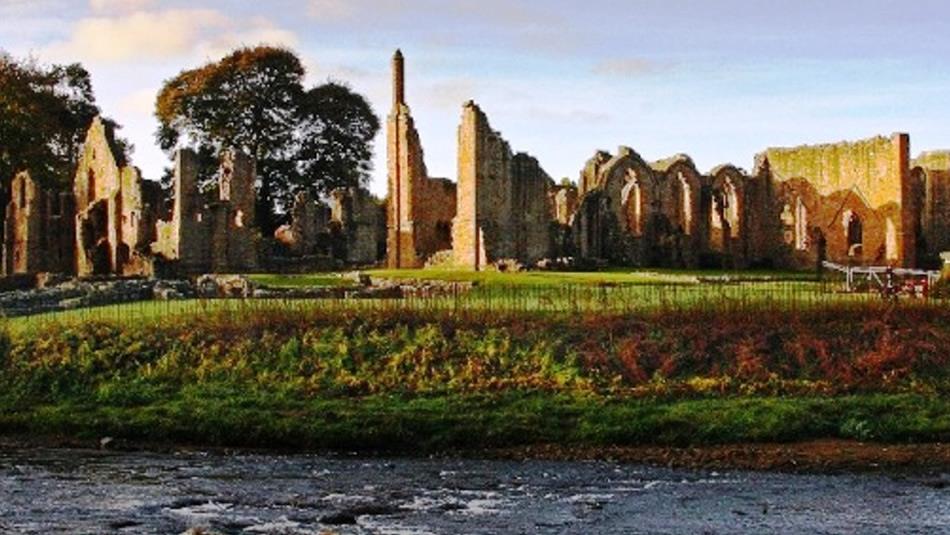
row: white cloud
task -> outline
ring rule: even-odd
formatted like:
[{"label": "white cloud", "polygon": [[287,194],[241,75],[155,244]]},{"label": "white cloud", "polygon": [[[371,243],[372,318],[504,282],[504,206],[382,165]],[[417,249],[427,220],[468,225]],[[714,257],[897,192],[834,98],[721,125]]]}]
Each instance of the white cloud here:
[{"label": "white cloud", "polygon": [[594,74],[606,76],[629,77],[634,77],[652,74],[662,71],[669,67],[666,65],[642,58],[623,58],[603,61],[595,65],[592,70]]},{"label": "white cloud", "polygon": [[121,114],[126,115],[140,115],[149,116],[153,113],[158,91],[156,88],[143,88],[128,94],[120,100],[117,107]]},{"label": "white cloud", "polygon": [[128,12],[146,9],[151,7],[155,4],[155,0],[90,0],[90,6],[94,11],[101,12]]},{"label": "white cloud", "polygon": [[261,18],[257,18],[250,21],[250,23],[231,32],[223,32],[210,37],[205,41],[198,44],[196,48],[204,58],[214,59],[225,56],[233,49],[243,46],[251,46],[259,44],[278,46],[295,47],[299,44],[299,40],[294,32],[276,26],[268,20]]},{"label": "white cloud", "polygon": [[[172,59],[197,55],[203,58],[218,58],[237,46],[263,43],[276,45],[295,46],[299,40],[293,32],[276,26],[265,18],[238,21],[215,9],[169,9],[161,11],[138,11],[111,17],[93,17],[81,19],[75,23],[68,38],[47,46],[43,55],[60,61],[116,62]],[[116,0],[92,0],[112,3]]]},{"label": "white cloud", "polygon": [[48,47],[48,55],[58,58],[67,57],[74,60],[114,62],[132,59],[161,59],[183,55],[193,50],[207,30],[226,27],[228,19],[218,11],[207,9],[191,9],[187,10],[170,10],[152,13],[140,12],[118,17],[97,17],[81,19],[73,27],[71,36],[65,41],[54,43]]},{"label": "white cloud", "polygon": [[307,11],[310,16],[317,19],[329,21],[335,21],[347,19],[353,16],[356,12],[354,7],[350,2],[337,0],[309,0],[307,3]]}]

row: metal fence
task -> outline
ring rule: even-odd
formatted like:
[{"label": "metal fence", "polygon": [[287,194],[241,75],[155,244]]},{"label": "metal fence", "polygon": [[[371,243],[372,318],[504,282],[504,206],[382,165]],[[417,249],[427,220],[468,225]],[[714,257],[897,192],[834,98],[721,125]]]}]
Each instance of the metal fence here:
[{"label": "metal fence", "polygon": [[373,297],[355,293],[343,298],[226,298],[140,301],[41,314],[11,319],[10,323],[19,327],[44,326],[54,323],[97,321],[122,324],[148,324],[171,320],[179,321],[216,314],[231,317],[236,321],[267,313],[293,314],[314,311],[330,312],[339,311],[426,312],[441,314],[471,314],[491,316],[498,314],[555,314],[578,315],[603,314],[649,314],[690,311],[719,312],[796,311],[856,307],[946,307],[950,302],[932,296],[916,297],[909,295],[884,297],[877,291],[847,292],[841,277],[828,277],[823,280],[722,280],[693,283],[522,285],[489,285],[472,287],[447,283],[420,292],[411,285],[397,297]]}]

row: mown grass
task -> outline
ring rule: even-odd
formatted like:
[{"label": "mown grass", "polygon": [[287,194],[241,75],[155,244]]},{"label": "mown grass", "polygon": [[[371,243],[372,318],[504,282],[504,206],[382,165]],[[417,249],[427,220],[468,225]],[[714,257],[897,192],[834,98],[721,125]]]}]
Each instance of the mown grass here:
[{"label": "mown grass", "polygon": [[242,314],[211,311],[199,316],[161,318],[149,325],[123,325],[107,321],[49,325],[0,335],[0,432],[115,437],[212,445],[419,451],[557,443],[569,445],[698,444],[758,441],[788,441],[835,437],[896,442],[950,440],[950,310],[935,308],[903,309],[889,315],[861,307],[789,313],[683,312],[634,317],[603,314],[574,317],[444,314],[438,311],[279,309]]},{"label": "mown grass", "polygon": [[262,273],[260,274],[249,274],[248,277],[254,283],[270,287],[281,288],[324,287],[348,287],[357,286],[357,281],[344,277],[342,273],[319,273],[295,274]]},{"label": "mown grass", "polygon": [[108,436],[133,440],[208,446],[255,447],[357,451],[426,452],[549,444],[572,446],[672,445],[685,446],[731,443],[790,441],[831,438],[889,442],[922,442],[944,440],[950,435],[950,401],[935,396],[874,394],[840,397],[746,397],[685,400],[613,400],[519,392],[479,396],[412,397],[381,395],[356,399],[322,398],[276,400],[265,393],[254,393],[203,384],[135,404],[110,405],[91,400],[75,400],[4,411],[0,416],[0,433],[24,433],[92,439]]},{"label": "mown grass", "polygon": [[482,285],[513,286],[555,286],[567,284],[585,284],[589,285],[612,284],[697,284],[700,278],[729,278],[753,281],[814,281],[816,277],[815,272],[776,271],[679,270],[673,269],[661,269],[639,270],[633,269],[580,272],[538,271],[502,272],[489,270],[485,271],[477,271],[441,268],[427,269],[377,269],[367,271],[369,275],[382,278],[425,281],[432,280],[456,282],[476,282]]},{"label": "mown grass", "polygon": [[[217,312],[237,314],[269,314],[283,310],[304,312],[309,310],[410,312],[419,311],[441,311],[447,314],[470,313],[488,314],[517,312],[527,315],[573,315],[596,313],[632,314],[638,315],[682,311],[743,311],[749,314],[772,310],[824,309],[860,305],[878,308],[886,303],[873,294],[837,293],[833,284],[814,281],[786,281],[772,280],[717,283],[695,283],[607,284],[601,283],[482,285],[469,289],[444,289],[431,295],[409,295],[404,298],[340,299],[196,299],[173,301],[146,301],[95,307],[15,318],[10,321],[11,329],[22,330],[38,325],[90,321],[108,321],[126,324],[151,323],[166,317],[186,318]],[[941,306],[920,301],[918,306]]]}]

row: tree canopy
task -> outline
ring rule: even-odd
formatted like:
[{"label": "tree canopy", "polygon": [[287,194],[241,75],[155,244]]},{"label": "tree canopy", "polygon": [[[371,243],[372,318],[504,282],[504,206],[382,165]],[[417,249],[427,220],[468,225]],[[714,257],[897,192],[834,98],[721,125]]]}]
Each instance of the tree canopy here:
[{"label": "tree canopy", "polygon": [[[46,187],[69,188],[85,135],[91,122],[100,112],[96,104],[89,73],[79,64],[43,66],[31,59],[17,60],[0,50],[0,178],[4,192],[16,173],[27,169],[36,181]],[[122,157],[131,148],[123,140],[116,140]]]},{"label": "tree canopy", "polygon": [[214,155],[227,148],[239,149],[256,159],[258,176],[258,224],[267,235],[279,224],[281,214],[298,191],[308,190],[315,195],[322,195],[337,187],[361,185],[367,181],[371,169],[372,141],[379,129],[379,121],[366,99],[343,84],[331,82],[309,89],[304,88],[304,69],[299,59],[292,51],[279,47],[240,48],[223,59],[181,73],[165,82],[157,98],[156,115],[160,123],[157,137],[163,150],[170,152],[182,144],[196,148],[203,162],[203,184],[212,182]]}]

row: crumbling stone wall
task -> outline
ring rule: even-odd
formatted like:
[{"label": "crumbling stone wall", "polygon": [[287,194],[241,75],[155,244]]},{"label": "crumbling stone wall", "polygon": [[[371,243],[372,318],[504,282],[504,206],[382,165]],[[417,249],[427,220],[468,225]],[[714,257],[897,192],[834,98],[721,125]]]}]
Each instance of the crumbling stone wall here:
[{"label": "crumbling stone wall", "polygon": [[220,273],[250,271],[257,268],[260,237],[255,224],[255,164],[251,158],[238,151],[227,151],[222,156],[215,195],[211,196],[200,191],[198,185],[198,158],[189,148],[177,151],[174,175],[174,201],[170,221],[156,221],[156,240],[151,247],[153,252],[172,264],[182,273],[195,273],[211,271]]},{"label": "crumbling stone wall", "polygon": [[558,224],[566,226],[570,225],[571,220],[577,209],[579,196],[577,187],[572,185],[555,185],[549,192],[550,211]]},{"label": "crumbling stone wall", "polygon": [[10,200],[6,207],[5,215],[3,251],[3,275],[43,272],[71,273],[73,269],[74,233],[73,229],[75,212],[71,194],[41,190],[31,178],[27,171],[19,173],[13,180],[10,189]]},{"label": "crumbling stone wall", "polygon": [[154,232],[151,224],[156,220],[155,212],[158,208],[148,194],[143,195],[143,182],[138,170],[119,159],[112,149],[111,134],[100,118],[96,118],[88,131],[74,181],[74,195],[76,202],[75,234],[76,272],[80,277],[109,274],[122,275],[151,275],[153,267],[147,250]]},{"label": "crumbling stone wall", "polygon": [[939,256],[941,252],[950,251],[950,166],[943,169],[916,167],[912,170],[912,176],[919,189],[917,198],[918,202],[919,223],[920,233],[918,247],[919,261],[929,267],[940,267]]},{"label": "crumbling stone wall", "polygon": [[451,220],[455,216],[456,196],[455,185],[446,179],[430,179],[425,164],[421,142],[408,106],[405,101],[404,60],[401,52],[397,50],[392,61],[393,91],[393,108],[387,120],[388,189],[387,216],[387,266],[395,268],[411,268],[423,266],[427,258],[438,251],[451,248]]},{"label": "crumbling stone wall", "polygon": [[[853,142],[789,148],[769,148],[759,157],[767,159],[778,183],[802,177],[813,187],[819,199],[808,216],[810,233],[821,236],[824,257],[834,261],[844,263],[890,264],[908,266],[915,265],[918,228],[913,186],[910,174],[909,137],[905,134],[895,134],[890,137],[879,137]],[[786,199],[789,210],[782,206],[782,214],[798,206],[796,200]]]},{"label": "crumbling stone wall", "polygon": [[583,167],[580,180],[586,189],[572,219],[574,251],[580,258],[627,265],[671,267],[744,267],[753,263],[772,263],[771,242],[780,234],[775,220],[771,176],[768,166],[760,166],[752,176],[731,165],[718,166],[708,175],[701,174],[688,156],[681,154],[648,164],[631,148],[621,146],[615,156],[600,150]]},{"label": "crumbling stone wall", "polygon": [[382,239],[380,220],[385,216],[383,206],[364,188],[345,188],[332,191],[331,220],[339,226],[344,242],[343,258],[349,264],[367,265],[374,264],[381,258],[380,243]]},{"label": "crumbling stone wall", "polygon": [[937,150],[933,151],[926,151],[922,152],[915,158],[911,161],[911,167],[920,167],[929,170],[950,170],[950,150]]},{"label": "crumbling stone wall", "polygon": [[275,239],[286,246],[290,254],[297,256],[316,254],[320,236],[328,232],[327,225],[330,219],[330,208],[318,200],[311,198],[308,192],[302,191],[295,195],[293,206],[290,212],[290,222],[278,228],[275,232]]},{"label": "crumbling stone wall", "polygon": [[552,253],[554,219],[548,203],[549,193],[554,186],[553,181],[542,169],[535,158],[523,153],[513,154],[508,143],[492,129],[486,116],[474,102],[470,101],[464,105],[459,133],[457,213],[452,225],[452,243],[456,265],[479,270],[502,259],[513,259],[525,264],[532,264]]}]

